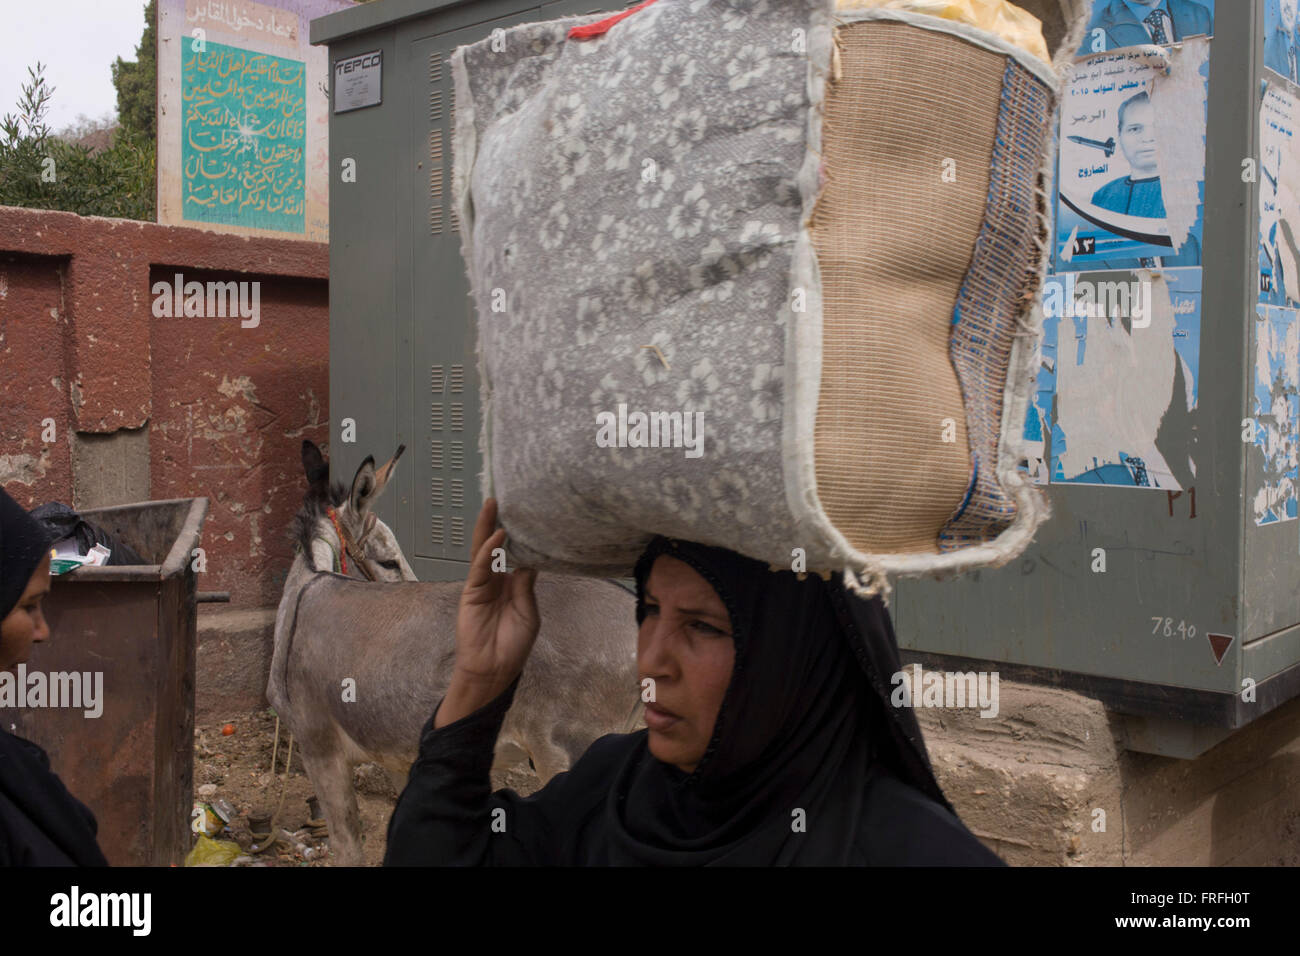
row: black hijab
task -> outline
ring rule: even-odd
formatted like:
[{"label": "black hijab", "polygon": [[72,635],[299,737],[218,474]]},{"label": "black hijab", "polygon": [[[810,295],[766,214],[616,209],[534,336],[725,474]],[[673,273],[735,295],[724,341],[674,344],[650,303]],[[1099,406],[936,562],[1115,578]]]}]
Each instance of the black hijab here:
[{"label": "black hijab", "polygon": [[0,487],[0,621],[7,616],[17,604],[50,544],[42,526]]},{"label": "black hijab", "polygon": [[616,862],[653,865],[847,863],[857,839],[869,774],[877,762],[951,813],[930,766],[913,712],[890,706],[887,678],[900,669],[892,625],[880,599],[861,600],[835,580],[781,571],[726,550],[659,536],[652,540],[636,566],[638,624],[645,618],[645,585],[654,561],[665,553],[684,561],[710,583],[728,609],[735,646],[734,669],[705,755],[691,774],[656,759],[641,745],[621,767],[606,812]]},{"label": "black hijab", "polygon": [[[92,812],[73,797],[50,769],[49,758],[39,746],[0,728],[0,866],[107,865],[96,841],[97,825]],[[48,536],[39,524],[0,487],[0,621],[14,609],[50,544]]]}]

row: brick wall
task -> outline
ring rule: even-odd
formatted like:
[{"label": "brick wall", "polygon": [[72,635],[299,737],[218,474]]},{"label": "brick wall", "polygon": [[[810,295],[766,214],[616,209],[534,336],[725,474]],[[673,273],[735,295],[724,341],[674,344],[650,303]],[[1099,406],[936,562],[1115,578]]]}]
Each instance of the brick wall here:
[{"label": "brick wall", "polygon": [[[25,507],[56,499],[83,509],[151,498],[207,496],[212,503],[202,537],[208,560],[199,588],[230,591],[235,605],[274,605],[292,554],[285,530],[304,493],[298,446],[305,437],[324,445],[328,438],[328,246],[291,240],[237,238],[193,229],[0,206],[0,484]],[[155,317],[156,283],[172,284],[177,273],[187,282],[258,282],[258,325],[234,315]],[[54,439],[45,441],[52,418]]]}]

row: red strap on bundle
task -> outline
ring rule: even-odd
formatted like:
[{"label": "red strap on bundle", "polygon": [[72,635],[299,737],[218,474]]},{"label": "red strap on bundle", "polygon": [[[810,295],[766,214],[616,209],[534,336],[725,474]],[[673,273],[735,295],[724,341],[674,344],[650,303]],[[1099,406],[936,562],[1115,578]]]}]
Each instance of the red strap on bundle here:
[{"label": "red strap on bundle", "polygon": [[603,35],[616,23],[636,12],[656,2],[656,0],[646,0],[634,7],[595,23],[571,28],[568,34],[568,38],[581,39]]}]

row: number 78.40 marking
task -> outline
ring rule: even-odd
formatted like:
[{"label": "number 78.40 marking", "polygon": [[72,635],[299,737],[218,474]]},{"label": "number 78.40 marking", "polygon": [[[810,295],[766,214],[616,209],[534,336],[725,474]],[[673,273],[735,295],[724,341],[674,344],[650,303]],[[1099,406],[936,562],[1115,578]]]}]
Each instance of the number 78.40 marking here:
[{"label": "number 78.40 marking", "polygon": [[1194,638],[1196,633],[1195,627],[1180,620],[1176,627],[1171,617],[1154,616],[1150,618],[1155,622],[1152,632],[1153,635],[1160,633],[1163,624],[1163,636],[1170,637],[1177,635],[1183,639]]}]

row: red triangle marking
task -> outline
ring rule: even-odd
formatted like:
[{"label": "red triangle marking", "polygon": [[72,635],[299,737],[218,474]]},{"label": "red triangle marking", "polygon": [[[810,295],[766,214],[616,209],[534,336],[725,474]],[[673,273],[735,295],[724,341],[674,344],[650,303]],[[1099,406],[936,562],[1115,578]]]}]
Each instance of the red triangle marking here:
[{"label": "red triangle marking", "polygon": [[597,22],[581,26],[574,26],[568,33],[568,38],[587,38],[602,35],[608,31],[614,24],[657,1],[655,0],[646,0],[634,7]]},{"label": "red triangle marking", "polygon": [[1224,655],[1234,640],[1234,636],[1212,633],[1206,633],[1216,660],[1216,664],[1221,666]]}]

